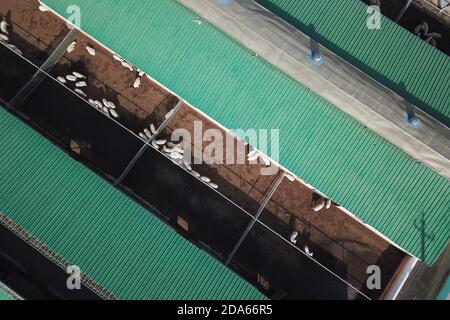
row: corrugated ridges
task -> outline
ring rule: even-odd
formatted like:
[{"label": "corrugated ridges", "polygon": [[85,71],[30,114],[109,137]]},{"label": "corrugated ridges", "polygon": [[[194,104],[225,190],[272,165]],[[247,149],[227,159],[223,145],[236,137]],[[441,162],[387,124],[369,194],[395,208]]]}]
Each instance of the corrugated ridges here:
[{"label": "corrugated ridges", "polygon": [[[281,164],[329,196],[405,249],[430,264],[434,262],[449,240],[448,226],[450,221],[450,182],[414,160],[379,136],[366,129],[362,125],[279,70],[263,60],[256,58],[246,49],[209,24],[198,25],[194,21],[197,16],[174,0],[150,1],[138,4],[125,0],[97,2],[82,0],[45,0],[63,15],[68,5],[75,4],[80,5],[83,15],[83,29],[219,122],[230,129],[263,128],[279,128],[281,141]],[[426,218],[427,231],[435,237],[426,243],[426,252],[422,253],[422,236],[415,223],[421,219],[423,212]],[[428,50],[422,44],[418,44],[421,50]]]},{"label": "corrugated ridges", "polygon": [[15,299],[10,295],[9,294],[9,293],[5,291],[0,288],[0,301],[13,300]]},{"label": "corrugated ridges", "polygon": [[147,211],[87,169],[70,158],[35,132],[0,108],[0,210],[13,219],[32,234],[70,262],[79,266],[81,271],[109,290],[116,297],[124,299],[259,299],[264,298],[258,291],[211,257],[191,244]]},{"label": "corrugated ridges", "polygon": [[13,300],[17,300],[17,298],[13,293],[12,295],[12,290],[7,287],[1,281],[0,284],[0,301],[6,301]]},{"label": "corrugated ridges", "polygon": [[450,58],[443,53],[435,49],[385,17],[381,17],[382,30],[371,30],[367,27],[366,22],[368,17],[366,5],[359,0],[343,0],[327,1],[305,0],[255,0],[307,34],[313,37],[391,89],[397,92],[448,126],[450,125],[450,92],[448,85],[450,70]]}]

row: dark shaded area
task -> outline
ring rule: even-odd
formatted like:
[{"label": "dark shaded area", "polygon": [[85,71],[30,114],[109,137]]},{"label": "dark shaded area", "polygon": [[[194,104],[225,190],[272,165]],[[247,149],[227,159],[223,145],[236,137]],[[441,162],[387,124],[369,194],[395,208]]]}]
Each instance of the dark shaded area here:
[{"label": "dark shaded area", "polygon": [[[250,165],[242,164],[230,166],[225,164],[217,164],[209,165],[195,158],[196,151],[202,154],[204,150],[202,150],[192,141],[186,141],[184,143],[189,144],[192,151],[192,162],[191,166],[194,171],[198,172],[201,176],[205,176],[211,178],[213,182],[219,186],[219,192],[238,206],[251,215],[255,215],[259,208],[262,200],[269,190],[272,184],[276,179],[276,174],[269,176],[261,176],[259,171],[254,175],[243,170],[239,170]],[[171,122],[157,139],[163,138],[170,142],[172,134],[176,129]],[[237,142],[234,149],[234,154],[238,153]],[[252,182],[250,177],[255,178]],[[225,150],[224,153],[231,152]],[[243,175],[249,175],[244,178]]]},{"label": "dark shaded area", "polygon": [[188,224],[187,236],[191,239],[207,248],[222,261],[226,258],[252,219],[240,209],[201,181],[152,148],[149,148],[139,160],[124,181],[123,186],[141,199],[142,202],[164,216],[167,221],[179,228],[177,222],[179,217],[183,218]]},{"label": "dark shaded area", "polygon": [[359,290],[363,293],[371,297],[375,298],[379,298],[383,293],[396,271],[398,267],[401,263],[404,257],[403,255],[398,254],[398,249],[392,246],[383,252],[375,265],[379,266],[381,271],[381,289],[377,289],[369,290],[365,285],[360,287]]},{"label": "dark shaded area", "polygon": [[118,178],[128,163],[143,145],[143,141],[133,135],[76,95],[50,77],[46,77],[40,85],[19,108],[19,112],[30,119],[32,123],[48,134],[62,146],[70,148],[72,140],[80,146],[79,157],[84,161],[89,162],[109,177]]},{"label": "dark shaded area", "polygon": [[[340,277],[359,289],[365,286],[364,280],[359,277],[351,273],[346,264],[346,259],[361,259],[355,256],[350,257],[351,253],[347,251],[337,243],[334,245],[338,247],[335,251],[343,253],[338,258],[311,240],[311,232],[317,233],[318,232],[313,226],[299,221],[293,214],[292,216],[290,224],[284,223],[271,212],[269,210],[265,209],[262,214],[260,220],[263,223],[279,234],[285,239],[289,241],[295,225],[301,224],[304,228],[297,230],[299,233],[295,240],[297,242],[292,246],[294,246],[303,252],[306,245],[313,254],[313,258],[327,268],[335,273]],[[362,268],[367,265],[362,261],[358,261],[357,263],[353,262],[352,265],[361,265]],[[327,239],[323,242],[325,243],[334,241],[331,239]],[[377,298],[370,292],[371,294],[366,294],[372,298]],[[290,250],[295,250],[294,248],[290,248]],[[365,267],[364,269],[364,278],[365,276]],[[317,234],[313,235],[317,238]],[[320,236],[325,237],[325,235]]]},{"label": "dark shaded area", "polygon": [[[379,0],[381,4],[380,10],[381,9],[382,14],[392,20],[395,21],[395,20],[402,9],[407,0],[390,0],[386,1],[382,0]],[[372,5],[371,0],[360,0],[363,2],[368,5]]]},{"label": "dark shaded area", "polygon": [[269,0],[255,0],[261,5],[295,27],[321,44],[345,60],[349,62],[359,69],[372,77],[377,81],[381,83],[401,96],[420,108],[425,112],[437,119],[447,126],[450,126],[450,119],[444,114],[436,110],[433,106],[428,104],[420,99],[412,92],[400,87],[399,84],[386,77],[377,70],[366,65],[365,63],[341,48],[328,39],[327,37],[317,32],[313,24],[307,25],[276,5],[275,5]]},{"label": "dark shaded area", "polygon": [[437,32],[441,34],[442,38],[436,40],[436,48],[450,57],[450,26],[441,22],[434,17],[431,13],[420,8],[413,3],[408,9],[398,23],[400,25],[412,33],[414,33],[415,27],[424,22],[427,22],[430,28],[430,32]]},{"label": "dark shaded area", "polygon": [[100,297],[82,284],[80,290],[71,290],[67,289],[66,283],[68,275],[64,270],[44,256],[16,235],[0,224],[0,280],[17,293],[24,299],[43,300],[51,299],[90,300],[100,300]]},{"label": "dark shaded area", "polygon": [[[311,228],[305,227],[299,234],[296,239],[295,247],[303,251],[305,244],[313,254],[313,257],[322,264],[343,278],[348,280],[349,276],[347,273],[347,269],[342,258],[338,259],[310,240],[310,236]],[[279,234],[285,239],[289,240],[293,229],[290,225],[284,223],[270,212],[268,210],[264,210],[260,220],[266,225]]]},{"label": "dark shaded area", "polygon": [[[153,149],[149,149],[124,181],[125,190],[137,195],[140,201],[160,214],[186,237],[209,251],[222,261],[227,257],[251,220],[249,216],[203,183]],[[346,284],[290,246],[265,228],[255,224],[256,231],[251,231],[231,263],[231,267],[260,289],[265,294],[275,299],[346,299],[356,297],[348,295]],[[345,265],[317,247],[320,262],[322,258],[331,261],[338,273],[345,276]],[[264,290],[257,278],[260,273],[273,286],[268,290]],[[184,230],[176,223],[179,216],[188,222],[188,231]]]},{"label": "dark shaded area", "polygon": [[[348,299],[351,294],[348,290],[352,290],[343,282],[287,243],[259,223],[256,223],[230,263],[250,282],[259,282],[259,286],[265,287],[264,293],[274,299]],[[345,273],[345,266],[336,262],[336,269],[341,275]]]},{"label": "dark shaded area", "polygon": [[36,71],[36,68],[28,63],[21,57],[16,54],[0,42],[0,55],[1,59],[0,78],[0,101],[4,104],[10,101],[19,90],[32,78]]},{"label": "dark shaded area", "polygon": [[[385,289],[404,257],[404,253],[395,247],[391,246],[381,254],[378,260],[371,263],[367,261],[362,257],[355,254],[350,250],[346,248],[342,241],[337,241],[329,237],[318,229],[306,219],[302,219],[296,216],[292,212],[289,223],[283,221],[266,208],[260,218],[261,222],[266,225],[279,234],[285,239],[289,240],[294,230],[298,232],[294,246],[303,251],[306,245],[312,253],[313,251],[313,257],[324,266],[331,270],[359,290],[372,299],[378,299]],[[374,264],[378,265],[382,271],[381,290],[368,290],[366,283],[368,277],[367,268]]]}]

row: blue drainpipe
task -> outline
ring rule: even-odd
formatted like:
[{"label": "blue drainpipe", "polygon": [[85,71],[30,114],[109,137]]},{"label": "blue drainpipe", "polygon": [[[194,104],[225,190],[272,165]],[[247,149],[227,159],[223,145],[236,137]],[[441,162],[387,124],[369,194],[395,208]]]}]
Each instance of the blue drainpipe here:
[{"label": "blue drainpipe", "polygon": [[319,45],[316,41],[311,38],[310,40],[310,44],[311,52],[309,56],[308,54],[308,60],[309,60],[315,64],[317,65],[321,65],[324,61],[323,55],[321,54],[320,50]]},{"label": "blue drainpipe", "polygon": [[416,116],[414,110],[408,110],[406,113],[406,119],[405,119],[407,124],[412,126],[415,128],[421,127],[420,126],[420,119],[417,117]]}]

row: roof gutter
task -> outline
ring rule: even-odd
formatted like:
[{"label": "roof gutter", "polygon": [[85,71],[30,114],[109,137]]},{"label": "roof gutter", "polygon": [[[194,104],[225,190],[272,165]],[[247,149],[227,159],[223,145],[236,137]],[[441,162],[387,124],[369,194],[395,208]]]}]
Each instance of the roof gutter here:
[{"label": "roof gutter", "polygon": [[418,261],[418,259],[414,257],[406,256],[401,263],[396,272],[388,284],[380,299],[385,300],[395,300],[412,272]]}]

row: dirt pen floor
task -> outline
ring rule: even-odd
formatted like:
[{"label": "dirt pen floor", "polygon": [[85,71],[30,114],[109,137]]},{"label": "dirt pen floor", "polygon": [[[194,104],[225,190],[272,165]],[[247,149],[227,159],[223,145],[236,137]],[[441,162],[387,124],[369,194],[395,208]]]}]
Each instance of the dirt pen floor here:
[{"label": "dirt pen floor", "polygon": [[14,45],[22,51],[24,56],[39,67],[49,56],[62,40],[70,31],[65,22],[52,14],[40,12],[38,1],[32,0],[22,0],[18,1],[12,0],[2,0],[0,3],[0,11],[1,19],[6,21],[9,25],[8,30],[9,43]]},{"label": "dirt pen floor", "polygon": [[[66,77],[76,72],[87,77],[78,80],[86,82],[86,87],[78,88],[86,94],[86,99],[103,103],[103,98],[111,102],[116,106],[117,120],[122,124],[134,132],[139,132],[153,124],[157,127],[164,121],[164,116],[179,102],[178,98],[152,81],[144,74],[139,75],[140,71],[133,67],[133,71],[123,66],[121,62],[115,59],[111,53],[103,47],[95,43],[85,36],[81,34],[77,37],[74,51],[66,53],[51,73],[55,78],[62,77],[66,81],[65,85],[71,88],[76,88],[76,81],[69,81]],[[95,50],[95,56],[91,55],[87,50],[87,45]],[[139,88],[133,87],[136,80],[140,82]],[[128,62],[123,61],[125,66]]]},{"label": "dirt pen floor", "polygon": [[[152,210],[186,237],[238,272],[270,298],[331,298],[354,299],[363,297],[344,282],[344,280],[372,298],[378,298],[392,277],[405,255],[332,202],[329,207],[316,212],[312,209],[319,202],[327,200],[311,187],[298,180],[284,179],[272,195],[266,207],[261,207],[274,189],[276,182],[284,172],[279,168],[271,175],[262,175],[260,170],[269,165],[263,161],[249,162],[247,156],[251,147],[155,82],[141,71],[80,32],[67,51],[24,102],[12,111],[36,128],[78,160],[87,165]],[[30,29],[35,37],[31,39],[11,31],[26,59],[45,60],[50,54],[49,46],[39,47],[40,40],[55,48],[69,29],[49,12],[42,12],[37,9],[36,1],[23,1],[20,7],[13,1],[2,1],[0,11],[15,23]],[[232,141],[231,155],[235,164],[227,163],[231,148],[224,146],[222,163],[208,163],[204,160],[187,165],[167,149],[182,147],[183,152],[198,160],[210,143],[202,138],[199,143],[194,140],[171,141],[174,133],[182,129],[194,138],[196,127],[202,137],[210,129],[216,129],[226,141]],[[30,64],[0,43],[0,55],[6,66],[0,73],[0,77],[5,86],[0,89],[0,100],[4,103],[9,101],[37,70]],[[383,272],[382,290],[368,292],[364,289],[367,276],[366,269],[370,264],[379,264]],[[244,234],[257,212],[263,213],[248,233]],[[244,153],[243,163],[236,164],[240,151]],[[142,154],[130,165],[138,152]],[[241,246],[235,247],[241,238]]]},{"label": "dirt pen floor", "polygon": [[[395,247],[342,210],[337,204],[332,202],[329,209],[324,208],[317,212],[313,210],[311,204],[318,195],[314,190],[299,181],[292,182],[285,179],[272,197],[261,218],[263,222],[274,228],[281,234],[287,237],[295,230],[300,234],[298,245],[301,246],[305,244],[314,252],[314,248],[320,248],[346,265],[346,277],[351,284],[359,289],[364,289],[367,276],[367,266],[378,264],[383,272],[383,288],[387,285],[397,267],[405,256],[403,252]],[[280,230],[273,225],[273,216],[277,217],[284,222]],[[380,295],[382,290],[370,293],[373,298]],[[326,260],[321,261],[327,266]]]},{"label": "dirt pen floor", "polygon": [[[162,138],[170,141],[173,131],[181,129],[187,131],[192,139],[185,142],[190,145],[191,154],[190,156],[192,169],[201,175],[210,178],[213,183],[217,184],[220,193],[252,215],[256,214],[266,194],[274,183],[279,173],[279,170],[270,175],[261,175],[261,169],[266,167],[259,163],[254,163],[250,164],[247,159],[247,155],[249,146],[244,142],[222,128],[189,105],[184,103],[158,138]],[[212,164],[207,164],[204,158],[207,149],[211,142],[204,139],[198,141],[194,141],[195,131],[195,124],[200,125],[202,130],[197,129],[203,138],[206,132],[211,129],[218,131],[223,139],[224,144],[221,152],[213,152],[213,155],[220,154],[219,161]],[[241,162],[237,161],[239,157],[238,150],[242,150],[243,158]],[[232,164],[227,164],[227,156],[231,156]],[[226,141],[230,141],[226,146]],[[187,149],[185,145],[183,149]]]}]

